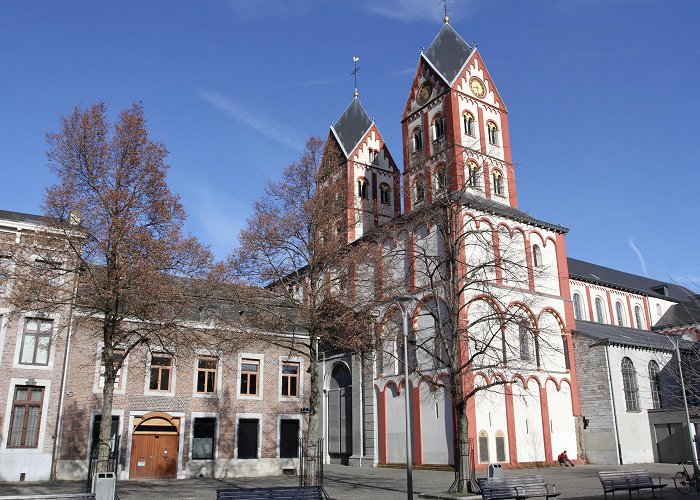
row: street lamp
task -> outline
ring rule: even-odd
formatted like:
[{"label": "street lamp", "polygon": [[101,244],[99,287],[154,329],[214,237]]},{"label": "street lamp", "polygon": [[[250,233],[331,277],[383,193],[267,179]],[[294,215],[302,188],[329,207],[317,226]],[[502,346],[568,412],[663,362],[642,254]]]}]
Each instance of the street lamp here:
[{"label": "street lamp", "polygon": [[[694,438],[694,434],[692,429],[685,389],[680,350],[680,343],[682,335],[667,336],[671,341],[674,347],[678,365],[684,408],[690,443],[693,460],[694,477],[698,477],[698,456]],[[696,483],[696,490],[700,491],[700,484]]]},{"label": "street lamp", "polygon": [[411,409],[410,394],[409,371],[408,342],[410,304],[413,302],[414,298],[410,296],[402,296],[395,299],[401,310],[403,322],[404,350],[404,381],[405,403],[406,448],[407,480],[407,499],[412,500],[413,498],[412,463],[413,459],[412,442],[412,436],[410,424],[411,422]]}]

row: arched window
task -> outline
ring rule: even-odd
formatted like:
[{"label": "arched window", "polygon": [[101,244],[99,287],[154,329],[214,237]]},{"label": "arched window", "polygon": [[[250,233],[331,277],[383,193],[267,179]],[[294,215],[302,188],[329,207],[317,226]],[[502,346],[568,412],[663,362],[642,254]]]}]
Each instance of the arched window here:
[{"label": "arched window", "polygon": [[489,144],[497,146],[499,145],[499,132],[498,128],[494,122],[489,121],[487,125],[488,133],[488,140]]},{"label": "arched window", "polygon": [[599,297],[596,297],[595,301],[595,305],[596,321],[599,323],[606,323],[603,300]]},{"label": "arched window", "polygon": [[656,311],[658,316],[662,316],[662,309],[660,304],[656,304]]},{"label": "arched window", "polygon": [[639,396],[636,371],[632,362],[627,356],[622,361],[621,366],[623,386],[624,395],[625,395],[626,410],[629,412],[636,412],[640,411]]},{"label": "arched window", "polygon": [[495,194],[501,196],[503,195],[503,184],[502,173],[498,170],[493,170],[492,174],[493,192]]},{"label": "arched window", "polygon": [[582,299],[579,293],[574,293],[573,295],[574,315],[576,320],[583,320]]},{"label": "arched window", "polygon": [[527,326],[524,322],[520,322],[518,325],[519,342],[520,350],[520,360],[531,360],[530,339],[530,334],[529,330]]},{"label": "arched window", "polygon": [[359,177],[357,182],[358,184],[358,196],[362,199],[368,199],[369,196],[368,183],[367,179],[363,177]]},{"label": "arched window", "polygon": [[369,149],[369,157],[370,163],[374,165],[378,164],[379,154],[379,150]]},{"label": "arched window", "polygon": [[625,326],[624,320],[623,307],[622,302],[618,301],[617,301],[615,305],[616,315],[616,319],[618,326]]},{"label": "arched window", "polygon": [[425,199],[425,182],[422,176],[419,176],[415,182],[415,203],[422,203]]},{"label": "arched window", "polygon": [[648,366],[648,371],[651,388],[652,402],[654,409],[662,409],[661,390],[661,383],[659,375],[659,366],[657,362],[651,359]]},{"label": "arched window", "polygon": [[390,199],[391,197],[391,189],[389,185],[385,183],[381,183],[383,184],[380,184],[380,203],[384,205],[390,205],[391,201]]},{"label": "arched window", "polygon": [[533,263],[534,267],[538,268],[542,267],[542,255],[540,247],[538,245],[534,245],[533,248]]},{"label": "arched window", "polygon": [[481,430],[478,435],[479,457],[479,461],[482,463],[489,463],[489,451],[488,434],[485,430]]},{"label": "arched window", "polygon": [[474,161],[469,161],[467,167],[468,165],[468,176],[467,183],[469,187],[479,187],[479,167]]},{"label": "arched window", "polygon": [[422,151],[423,147],[423,141],[422,130],[420,127],[416,127],[413,132],[412,136],[412,140],[413,152],[417,152]]},{"label": "arched window", "polygon": [[433,119],[433,140],[438,141],[443,138],[444,138],[445,134],[445,125],[444,116],[442,113],[438,113]]},{"label": "arched window", "polygon": [[437,167],[437,181],[439,190],[444,190],[448,188],[448,171],[446,165],[441,165]]},{"label": "arched window", "polygon": [[464,128],[465,134],[472,136],[474,135],[474,118],[472,114],[468,112],[464,112],[463,117]]},{"label": "arched window", "polygon": [[505,432],[498,430],[495,435],[496,445],[496,462],[506,462],[505,443]]},{"label": "arched window", "polygon": [[634,309],[635,319],[637,324],[637,328],[640,329],[645,329],[645,324],[643,320],[643,317],[641,307],[637,305]]}]

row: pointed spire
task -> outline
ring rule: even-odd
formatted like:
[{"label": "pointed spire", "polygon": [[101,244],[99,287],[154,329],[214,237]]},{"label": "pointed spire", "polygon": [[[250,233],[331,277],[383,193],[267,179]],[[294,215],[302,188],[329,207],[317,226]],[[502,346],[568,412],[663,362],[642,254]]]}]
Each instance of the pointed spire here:
[{"label": "pointed spire", "polygon": [[445,23],[427,50],[424,55],[445,79],[447,83],[451,83],[457,75],[471,54],[473,49],[470,45],[465,42],[449,23]]},{"label": "pointed spire", "polygon": [[351,154],[355,147],[372,125],[373,121],[369,117],[356,96],[340,117],[331,128],[347,157]]}]

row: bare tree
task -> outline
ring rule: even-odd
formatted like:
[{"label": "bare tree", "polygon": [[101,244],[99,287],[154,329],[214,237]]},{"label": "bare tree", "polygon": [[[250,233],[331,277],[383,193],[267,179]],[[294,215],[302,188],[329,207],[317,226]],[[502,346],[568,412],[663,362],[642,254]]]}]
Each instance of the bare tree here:
[{"label": "bare tree", "polygon": [[358,351],[368,342],[367,327],[359,294],[354,293],[357,279],[354,271],[358,253],[350,251],[347,245],[347,229],[355,221],[349,221],[347,208],[348,190],[338,149],[331,142],[325,143],[320,138],[310,137],[299,159],[285,167],[280,181],[269,183],[262,198],[255,203],[253,212],[240,236],[240,246],[231,258],[232,266],[238,276],[248,283],[262,288],[250,288],[249,303],[257,308],[256,322],[259,331],[282,331],[288,334],[287,340],[268,338],[267,342],[278,343],[308,360],[310,411],[307,433],[308,443],[315,443],[318,437],[318,412],[320,401],[318,374],[319,345],[336,346]]},{"label": "bare tree", "polygon": [[179,346],[202,345],[210,331],[200,328],[192,321],[193,307],[211,300],[214,293],[218,293],[216,275],[221,269],[214,265],[211,253],[193,237],[183,234],[184,210],[177,196],[171,193],[166,181],[166,147],[149,139],[142,106],[135,104],[122,111],[114,124],[108,123],[106,104],[100,103],[84,109],[77,107],[62,120],[60,131],[47,135],[49,166],[57,181],[47,191],[43,205],[47,225],[45,231],[36,234],[15,259],[17,266],[12,291],[12,299],[19,310],[47,311],[76,303],[78,313],[73,316],[82,326],[81,332],[99,332],[104,378],[99,443],[109,443],[114,383],[125,357],[138,346],[171,350]]}]

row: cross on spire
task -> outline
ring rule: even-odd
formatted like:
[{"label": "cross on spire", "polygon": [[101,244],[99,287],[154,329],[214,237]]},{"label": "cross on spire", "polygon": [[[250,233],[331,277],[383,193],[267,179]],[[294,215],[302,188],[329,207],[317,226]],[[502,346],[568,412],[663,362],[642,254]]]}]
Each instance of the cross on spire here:
[{"label": "cross on spire", "polygon": [[357,98],[359,94],[358,89],[357,83],[357,79],[358,73],[360,69],[357,64],[359,61],[359,57],[353,55],[354,69],[351,73],[354,77],[354,82],[355,86],[354,93],[354,97]]},{"label": "cross on spire", "polygon": [[449,23],[448,8],[448,0],[438,0],[443,4],[444,14],[444,18],[443,20],[445,24]]}]

